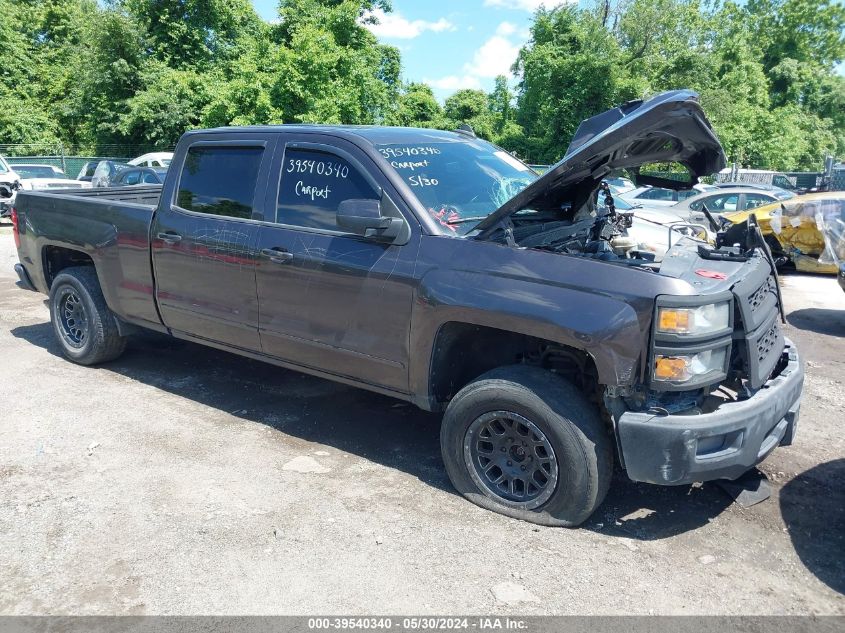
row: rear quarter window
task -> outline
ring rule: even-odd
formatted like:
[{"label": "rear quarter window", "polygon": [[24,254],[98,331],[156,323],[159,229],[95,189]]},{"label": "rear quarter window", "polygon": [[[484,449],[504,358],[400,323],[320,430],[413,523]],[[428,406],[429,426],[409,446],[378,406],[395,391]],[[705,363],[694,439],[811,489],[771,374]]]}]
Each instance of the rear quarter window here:
[{"label": "rear quarter window", "polygon": [[253,210],[258,174],[264,150],[260,147],[227,147],[202,146],[190,148],[180,175],[179,185],[175,203],[181,208],[189,211],[236,218],[250,218]]}]

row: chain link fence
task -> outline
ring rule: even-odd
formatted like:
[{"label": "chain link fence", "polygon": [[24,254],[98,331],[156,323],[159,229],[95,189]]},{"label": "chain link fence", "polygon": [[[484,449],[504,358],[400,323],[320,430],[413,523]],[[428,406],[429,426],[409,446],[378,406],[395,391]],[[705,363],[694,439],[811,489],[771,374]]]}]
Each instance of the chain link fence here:
[{"label": "chain link fence", "polygon": [[125,162],[148,152],[172,152],[174,147],[158,147],[147,145],[103,145],[96,147],[94,151],[90,148],[60,144],[55,145],[43,144],[0,144],[0,153],[10,165],[35,163],[51,165],[60,168],[69,178],[76,178],[86,163],[104,160],[113,160],[119,162]]}]

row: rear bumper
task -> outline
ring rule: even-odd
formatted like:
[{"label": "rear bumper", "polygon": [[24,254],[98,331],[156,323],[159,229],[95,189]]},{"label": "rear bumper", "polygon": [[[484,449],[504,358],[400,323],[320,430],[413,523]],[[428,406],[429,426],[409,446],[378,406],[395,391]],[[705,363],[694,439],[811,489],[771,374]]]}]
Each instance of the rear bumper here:
[{"label": "rear bumper", "polygon": [[33,291],[37,291],[28,274],[25,268],[19,263],[14,265],[14,269],[17,274],[19,278],[18,285],[23,288],[29,290]]},{"label": "rear bumper", "polygon": [[658,415],[652,412],[625,412],[618,418],[617,427],[621,452],[628,475],[632,480],[664,485],[678,485],[717,479],[735,479],[763,460],[778,446],[791,444],[797,427],[804,376],[803,368],[794,345],[786,339],[784,353],[788,358],[786,367],[750,398],[742,401],[723,403],[715,412],[695,415]]}]

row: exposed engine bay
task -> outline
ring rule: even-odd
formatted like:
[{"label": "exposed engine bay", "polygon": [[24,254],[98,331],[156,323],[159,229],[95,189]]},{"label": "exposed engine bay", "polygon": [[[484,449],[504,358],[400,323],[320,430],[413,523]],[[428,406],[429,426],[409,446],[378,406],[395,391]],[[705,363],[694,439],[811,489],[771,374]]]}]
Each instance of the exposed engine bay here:
[{"label": "exposed engine bay", "polygon": [[[525,212],[512,215],[504,230],[491,237],[491,240],[517,247],[538,249],[561,254],[579,256],[635,266],[657,271],[663,253],[670,247],[670,228],[659,225],[635,220],[634,213],[617,211],[611,190],[606,182],[602,182],[599,188],[599,196],[603,203],[599,208],[594,203],[597,197],[591,196],[589,203],[573,214],[571,209],[564,208],[563,216],[574,215],[574,220],[554,220],[543,213]],[[644,238],[667,243],[661,251],[659,246],[644,247]],[[678,242],[685,237],[680,233],[674,232]]]}]

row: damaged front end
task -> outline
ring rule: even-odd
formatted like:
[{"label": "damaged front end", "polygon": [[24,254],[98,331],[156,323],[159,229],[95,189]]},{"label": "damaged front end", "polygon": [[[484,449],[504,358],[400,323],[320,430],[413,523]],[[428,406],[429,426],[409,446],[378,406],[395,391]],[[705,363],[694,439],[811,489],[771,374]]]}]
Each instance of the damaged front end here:
[{"label": "damaged front end", "polygon": [[669,227],[636,217],[634,212],[617,210],[605,180],[614,172],[624,169],[632,173],[637,184],[684,189],[696,184],[701,177],[720,171],[726,162],[723,150],[700,106],[697,95],[689,90],[664,93],[646,101],[633,101],[584,121],[579,127],[563,159],[476,225],[470,236],[474,239],[496,241],[519,247],[539,249],[567,255],[581,256],[651,269],[675,243],[690,234],[700,234],[703,227],[678,223]]},{"label": "damaged front end", "polygon": [[678,271],[690,271],[724,281],[718,291],[691,297],[657,297],[646,382],[626,398],[608,398],[606,403],[614,418],[622,459],[631,479],[662,484],[680,484],[723,478],[734,479],[766,457],[777,446],[791,444],[797,427],[804,373],[796,348],[782,333],[783,311],[775,263],[753,214],[740,242],[726,243],[726,233],[719,233],[716,247],[699,246],[696,254],[679,255]]},{"label": "damaged front end", "polygon": [[[715,246],[676,231],[661,260],[635,236],[636,214],[618,210],[604,181],[614,170],[625,169],[641,184],[682,189],[723,168],[726,158],[693,92],[679,91],[622,106],[582,123],[564,159],[481,222],[470,237],[582,258],[593,258],[684,282],[690,293],[655,296],[647,348],[634,386],[608,387],[603,401],[615,428],[621,462],[633,480],[669,485],[723,478],[735,479],[768,455],[777,445],[790,443],[796,429],[804,374],[795,347],[782,335],[783,312],[775,261],[754,215],[741,227],[727,231],[706,211],[708,236],[715,233]],[[657,176],[646,176],[646,165],[656,165]],[[605,205],[597,205],[596,192],[601,190]]]}]

